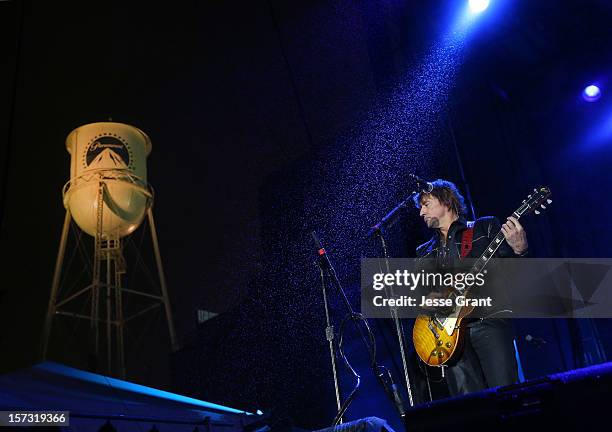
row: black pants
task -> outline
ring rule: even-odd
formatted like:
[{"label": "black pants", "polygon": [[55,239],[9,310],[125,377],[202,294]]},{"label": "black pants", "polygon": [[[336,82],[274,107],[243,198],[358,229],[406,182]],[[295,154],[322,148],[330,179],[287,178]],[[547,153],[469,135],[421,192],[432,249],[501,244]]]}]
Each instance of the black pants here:
[{"label": "black pants", "polygon": [[512,384],[518,382],[518,374],[513,341],[514,333],[511,320],[504,318],[489,318],[482,320],[478,320],[468,325],[463,353],[457,363],[447,369],[447,380],[449,391],[452,396],[469,393],[482,390],[486,388]]}]

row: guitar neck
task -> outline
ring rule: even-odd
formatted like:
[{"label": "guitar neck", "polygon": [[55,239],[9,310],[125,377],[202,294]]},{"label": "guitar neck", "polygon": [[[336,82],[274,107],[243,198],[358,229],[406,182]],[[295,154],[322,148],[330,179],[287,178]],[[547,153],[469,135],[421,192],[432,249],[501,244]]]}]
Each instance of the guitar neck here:
[{"label": "guitar neck", "polygon": [[[526,198],[520,207],[512,213],[512,216],[518,220],[523,216],[531,213],[540,214],[540,209],[544,210],[553,201],[549,198],[551,194],[549,188],[542,186],[533,190],[535,191]],[[478,258],[476,262],[470,269],[470,273],[475,274],[482,272],[490,260],[502,244],[506,240],[502,230],[501,229],[487,247],[482,255]]]},{"label": "guitar neck", "polygon": [[[505,240],[505,237],[501,229],[500,230],[495,237],[487,247],[482,255],[478,259],[475,264],[471,267],[470,273],[476,274],[482,271],[499,248]],[[526,213],[531,209],[530,202],[524,201],[522,205],[518,209],[512,213],[512,216],[518,220],[520,219],[522,215]]]},{"label": "guitar neck", "polygon": [[504,241],[505,241],[505,237],[502,231],[500,230],[495,237],[487,247],[482,255],[478,259],[469,272],[474,274],[479,273],[484,269],[490,260]]}]

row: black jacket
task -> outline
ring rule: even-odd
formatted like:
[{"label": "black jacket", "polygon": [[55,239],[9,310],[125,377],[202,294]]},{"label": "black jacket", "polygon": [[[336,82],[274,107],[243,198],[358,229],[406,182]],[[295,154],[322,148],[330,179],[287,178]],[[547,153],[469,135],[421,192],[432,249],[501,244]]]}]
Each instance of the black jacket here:
[{"label": "black jacket", "polygon": [[[437,231],[429,241],[417,247],[416,252],[417,258],[443,258],[441,264],[446,264],[446,259],[454,259],[459,258],[463,231],[468,227],[468,223],[464,217],[461,217],[451,224],[448,234],[446,247],[441,246],[440,241],[440,237]],[[488,216],[479,218],[473,223],[474,232],[472,242],[472,249],[466,258],[479,258],[485,251],[485,249],[501,229],[501,225],[498,218]],[[513,258],[522,257],[527,255],[528,251],[520,255],[516,255],[509,245],[504,241],[498,249],[495,255],[496,257]]]},{"label": "black jacket", "polygon": [[[417,258],[422,259],[421,268],[439,271],[445,269],[456,270],[461,268],[465,271],[469,270],[464,267],[466,263],[461,264],[460,255],[463,232],[470,226],[473,226],[472,249],[466,257],[473,264],[475,259],[480,257],[502,228],[498,219],[494,217],[485,217],[479,218],[473,223],[468,223],[464,217],[460,218],[452,223],[448,233],[446,246],[441,245],[438,230],[429,241],[419,246],[416,251]],[[507,288],[503,279],[495,276],[499,271],[494,271],[487,276],[487,284],[484,290],[472,291],[471,297],[493,295],[493,307],[486,308],[476,308],[470,317],[505,316],[505,311],[510,309],[507,297],[504,292]],[[528,251],[520,255],[515,254],[511,247],[504,241],[500,245],[494,256],[498,258],[515,258],[527,256]],[[492,261],[487,268],[497,267]]]}]

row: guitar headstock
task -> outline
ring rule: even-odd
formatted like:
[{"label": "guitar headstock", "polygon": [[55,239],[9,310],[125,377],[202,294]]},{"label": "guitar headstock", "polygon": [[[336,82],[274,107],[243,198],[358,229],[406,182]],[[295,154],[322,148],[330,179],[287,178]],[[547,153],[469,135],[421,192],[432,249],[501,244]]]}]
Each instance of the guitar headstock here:
[{"label": "guitar headstock", "polygon": [[551,204],[552,200],[550,199],[551,193],[550,188],[543,186],[535,188],[533,192],[525,199],[520,207],[514,213],[515,216],[520,217],[524,215],[532,212],[536,214],[540,214],[542,210],[545,210],[547,205]]}]

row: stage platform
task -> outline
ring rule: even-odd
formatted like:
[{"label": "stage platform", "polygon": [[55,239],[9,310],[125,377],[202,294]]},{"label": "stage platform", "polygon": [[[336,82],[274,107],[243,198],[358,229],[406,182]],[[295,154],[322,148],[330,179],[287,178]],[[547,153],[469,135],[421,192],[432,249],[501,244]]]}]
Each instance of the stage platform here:
[{"label": "stage platform", "polygon": [[118,431],[150,431],[154,427],[160,431],[192,432],[196,431],[217,432],[242,432],[244,427],[258,420],[260,416],[237,409],[231,408],[116,379],[76,369],[52,362],[44,362],[30,368],[0,376],[0,411],[37,411],[41,410],[60,411],[69,411],[70,431],[97,431],[107,422]]},{"label": "stage platform", "polygon": [[464,396],[444,399],[416,406],[407,410],[405,422],[407,432],[426,432],[457,430],[474,430],[517,431],[538,428],[563,431],[596,428],[609,429],[606,413],[612,401],[612,362],[602,364],[551,375],[514,385],[494,388]]},{"label": "stage platform", "polygon": [[[264,415],[251,413],[68,367],[57,363],[45,362],[30,368],[0,376],[0,411],[69,411],[69,427],[54,428],[53,430],[90,431],[110,431],[253,432],[282,432],[299,430],[289,423],[276,424]],[[427,432],[455,430],[481,430],[514,431],[524,428],[543,428],[559,430],[573,430],[598,427],[606,423],[605,416],[612,398],[612,362],[552,375],[510,386],[495,388],[464,396],[439,400],[409,408],[405,417],[406,432]],[[324,432],[384,432],[393,430],[384,420],[368,417],[371,413],[363,412],[361,419]]]}]

